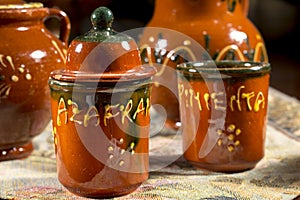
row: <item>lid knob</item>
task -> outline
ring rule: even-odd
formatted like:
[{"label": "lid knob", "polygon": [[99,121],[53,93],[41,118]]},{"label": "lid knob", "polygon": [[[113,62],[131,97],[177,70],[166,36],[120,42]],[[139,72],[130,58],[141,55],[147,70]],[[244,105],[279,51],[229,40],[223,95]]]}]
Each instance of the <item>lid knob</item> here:
[{"label": "lid knob", "polygon": [[97,7],[99,8],[95,9],[91,15],[90,19],[94,29],[112,28],[112,25],[114,18],[112,11],[106,7]]}]

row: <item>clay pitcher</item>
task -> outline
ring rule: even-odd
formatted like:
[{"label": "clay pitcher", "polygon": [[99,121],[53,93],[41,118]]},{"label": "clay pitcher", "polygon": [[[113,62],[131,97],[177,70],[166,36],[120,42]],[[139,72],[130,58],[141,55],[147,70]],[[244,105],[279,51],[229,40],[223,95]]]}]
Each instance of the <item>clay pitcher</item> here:
[{"label": "clay pitcher", "polygon": [[[164,0],[162,1],[156,0],[153,15],[151,19],[148,23],[139,42],[143,63],[152,64],[156,67],[158,72],[153,80],[161,79],[173,81],[173,87],[177,87],[175,67],[182,62],[208,59],[217,60],[230,60],[251,61],[268,62],[268,57],[263,38],[261,34],[255,26],[247,17],[249,4],[249,0],[243,0],[239,1],[235,0],[230,1],[220,0]],[[170,91],[170,88],[166,88],[157,82],[153,88],[152,104],[161,104],[166,110],[167,116],[166,127],[177,130],[180,126],[179,113],[178,94]],[[178,59],[176,53],[170,56],[170,52],[177,52],[179,48],[192,55],[185,59]],[[173,30],[186,35],[186,38],[181,39],[169,33]],[[199,50],[203,51],[196,46],[195,41],[210,55],[196,55]],[[172,73],[167,74],[162,72],[166,65],[174,69]],[[152,27],[164,28],[159,30],[151,29]]]},{"label": "clay pitcher", "polygon": [[[32,139],[43,131],[50,121],[51,117],[49,98],[48,80],[50,72],[56,69],[63,68],[65,64],[65,57],[70,31],[70,22],[68,17],[63,11],[53,8],[46,8],[40,3],[26,3],[12,4],[5,4],[1,0],[0,5],[0,103],[0,161],[27,157],[33,151]],[[58,18],[60,24],[58,36],[48,30],[43,22],[52,17]],[[11,1],[11,3],[19,1]]]}]

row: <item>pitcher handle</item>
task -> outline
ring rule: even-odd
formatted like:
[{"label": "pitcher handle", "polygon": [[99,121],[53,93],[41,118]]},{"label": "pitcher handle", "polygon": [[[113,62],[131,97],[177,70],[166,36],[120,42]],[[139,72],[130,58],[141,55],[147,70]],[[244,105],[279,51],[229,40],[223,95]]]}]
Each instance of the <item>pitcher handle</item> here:
[{"label": "pitcher handle", "polygon": [[66,13],[64,11],[54,8],[49,8],[49,17],[48,15],[47,19],[53,17],[57,18],[60,22],[60,26],[59,39],[65,44],[63,45],[68,45],[69,35],[70,37],[71,24],[70,20]]}]

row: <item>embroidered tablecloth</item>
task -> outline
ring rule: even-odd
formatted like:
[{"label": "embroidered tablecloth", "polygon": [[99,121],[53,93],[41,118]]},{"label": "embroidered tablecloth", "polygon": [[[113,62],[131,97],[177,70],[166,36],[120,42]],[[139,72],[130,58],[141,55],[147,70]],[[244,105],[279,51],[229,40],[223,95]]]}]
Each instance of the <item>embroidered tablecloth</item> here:
[{"label": "embroidered tablecloth", "polygon": [[[180,134],[159,134],[151,137],[150,142],[150,174],[149,179],[142,184],[137,190],[130,194],[114,199],[182,199],[186,200],[191,199],[230,199],[286,199],[290,200],[300,198],[300,104],[298,100],[288,96],[270,87],[269,102],[269,108],[265,156],[254,169],[239,173],[231,173],[231,174],[211,172],[192,168],[182,157],[181,142]],[[32,154],[27,159],[0,162],[0,199],[86,199],[77,196],[67,191],[57,180],[56,168],[56,164],[52,140],[51,127],[51,123],[42,134],[33,139],[35,149]]]}]

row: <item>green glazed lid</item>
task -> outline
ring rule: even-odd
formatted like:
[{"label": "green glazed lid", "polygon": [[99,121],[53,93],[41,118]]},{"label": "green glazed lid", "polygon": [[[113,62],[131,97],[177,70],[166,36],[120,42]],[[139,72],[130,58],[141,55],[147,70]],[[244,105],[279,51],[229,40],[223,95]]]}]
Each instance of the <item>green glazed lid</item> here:
[{"label": "green glazed lid", "polygon": [[114,18],[112,11],[106,7],[97,7],[99,8],[95,9],[93,13],[91,14],[90,19],[92,26],[91,30],[84,34],[80,36],[78,36],[74,39],[76,40],[84,42],[116,42],[129,41],[133,39],[129,36],[121,33],[118,33],[112,29],[112,26]]},{"label": "green glazed lid", "polygon": [[112,27],[114,17],[112,11],[106,7],[99,7],[94,10],[90,17],[92,28],[86,33],[75,38],[71,43],[68,49],[66,63],[66,69],[61,71],[56,71],[51,74],[53,79],[72,82],[76,81],[89,82],[93,82],[97,81],[102,82],[130,81],[139,79],[148,78],[155,74],[155,68],[142,65],[138,46],[133,38],[128,35],[114,31]]}]

